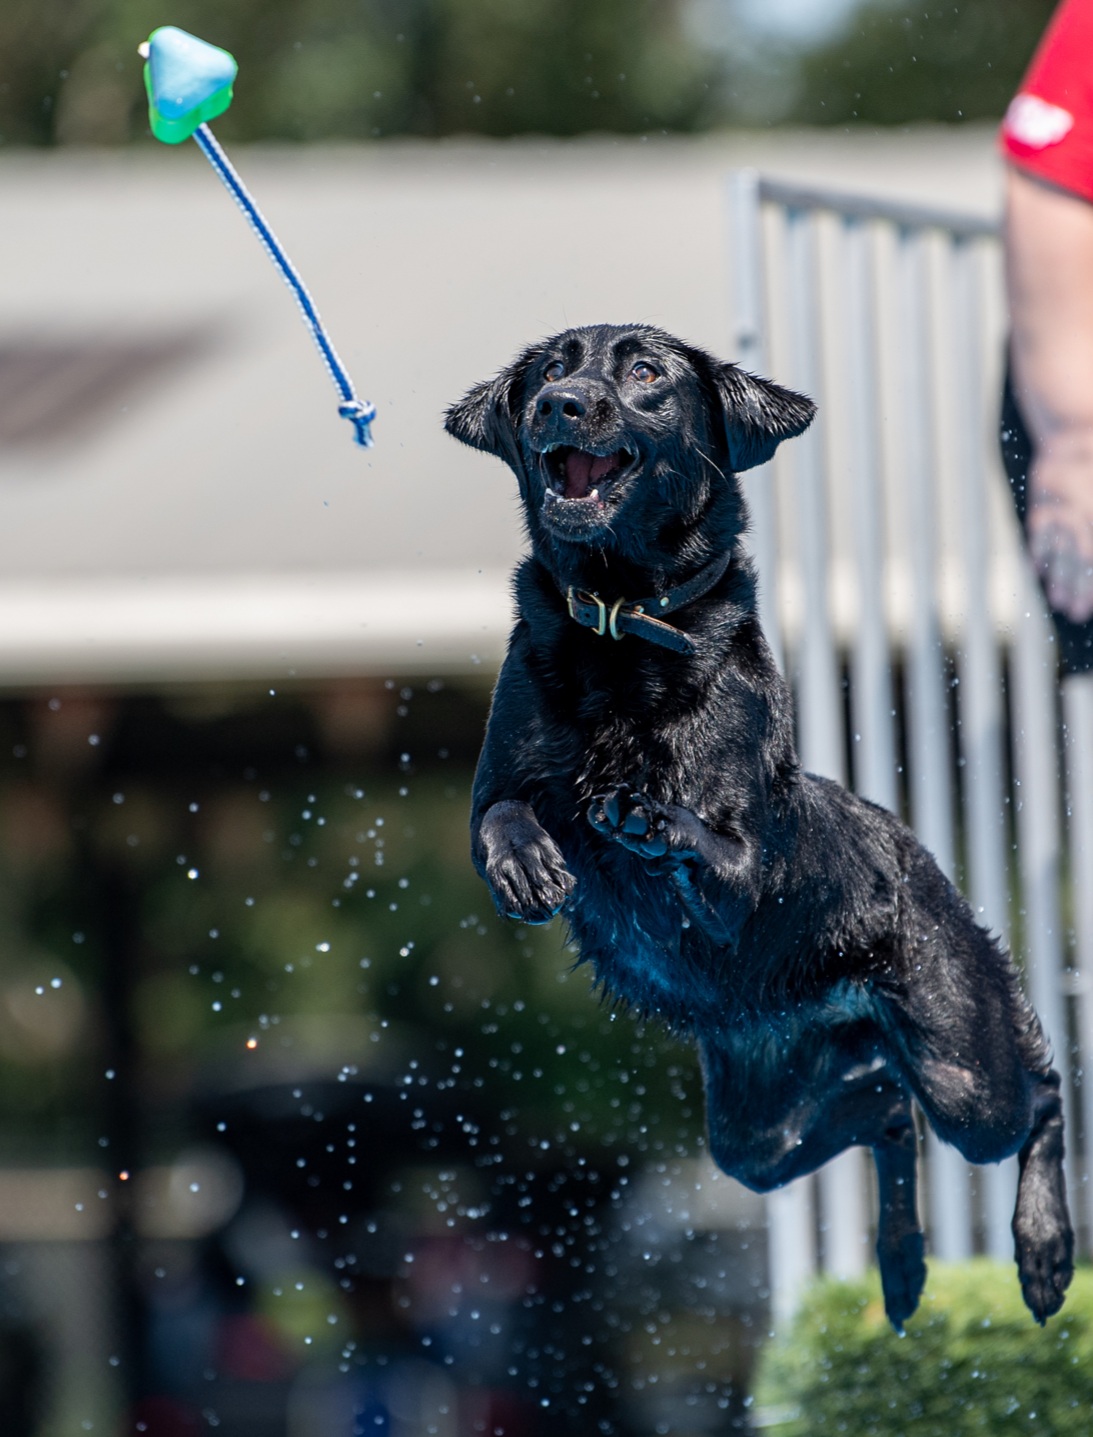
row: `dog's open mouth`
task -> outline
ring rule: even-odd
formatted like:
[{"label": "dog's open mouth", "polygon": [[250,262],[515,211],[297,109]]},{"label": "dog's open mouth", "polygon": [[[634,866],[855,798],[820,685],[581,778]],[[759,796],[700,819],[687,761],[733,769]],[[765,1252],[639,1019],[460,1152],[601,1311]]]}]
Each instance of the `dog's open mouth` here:
[{"label": "dog's open mouth", "polygon": [[635,454],[624,448],[602,455],[566,446],[556,446],[542,453],[542,462],[547,484],[546,496],[548,500],[583,501],[603,504],[603,493],[617,477],[635,463]]}]

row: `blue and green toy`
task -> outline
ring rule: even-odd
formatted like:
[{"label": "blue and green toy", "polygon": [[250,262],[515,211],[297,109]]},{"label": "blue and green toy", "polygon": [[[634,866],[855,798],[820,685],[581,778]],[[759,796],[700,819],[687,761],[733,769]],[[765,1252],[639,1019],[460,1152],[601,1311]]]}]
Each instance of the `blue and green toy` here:
[{"label": "blue and green toy", "polygon": [[306,287],[207,124],[227,109],[233,97],[232,89],[238,67],[230,53],[171,25],[157,28],[141,47],[152,134],[164,143],[179,144],[192,136],[245,215],[296,298],[305,321],[326,364],[340,397],[339,414],[353,422],[356,442],[365,447],[372,445],[370,427],[376,415],[374,406],[357,398],[351,381],[327,334]]}]

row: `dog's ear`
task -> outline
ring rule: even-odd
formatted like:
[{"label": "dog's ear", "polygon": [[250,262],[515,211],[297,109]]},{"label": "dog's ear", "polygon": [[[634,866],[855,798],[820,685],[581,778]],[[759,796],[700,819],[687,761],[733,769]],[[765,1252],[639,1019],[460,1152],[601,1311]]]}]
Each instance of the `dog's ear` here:
[{"label": "dog's ear", "polygon": [[514,375],[507,369],[493,379],[476,385],[460,400],[450,406],[446,413],[444,426],[447,432],[461,442],[499,457],[505,457],[514,440],[514,423],[510,405],[510,396]]},{"label": "dog's ear", "polygon": [[743,370],[732,363],[715,366],[713,377],[723,416],[728,442],[730,464],[735,473],[768,462],[782,441],[802,433],[811,422],[816,412],[816,405],[807,397]]},{"label": "dog's ear", "polygon": [[515,362],[492,379],[474,386],[466,395],[447,410],[445,418],[445,430],[459,441],[500,458],[512,465],[519,463],[519,450],[516,433],[518,420],[518,392],[538,351],[532,348],[520,355]]}]

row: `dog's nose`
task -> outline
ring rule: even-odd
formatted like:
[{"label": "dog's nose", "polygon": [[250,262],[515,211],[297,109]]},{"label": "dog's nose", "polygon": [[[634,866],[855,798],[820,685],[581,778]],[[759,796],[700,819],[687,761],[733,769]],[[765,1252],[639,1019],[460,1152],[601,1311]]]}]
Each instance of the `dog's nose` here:
[{"label": "dog's nose", "polygon": [[537,400],[536,409],[538,416],[545,419],[553,415],[572,420],[583,418],[587,411],[587,400],[573,388],[554,386],[543,390]]}]

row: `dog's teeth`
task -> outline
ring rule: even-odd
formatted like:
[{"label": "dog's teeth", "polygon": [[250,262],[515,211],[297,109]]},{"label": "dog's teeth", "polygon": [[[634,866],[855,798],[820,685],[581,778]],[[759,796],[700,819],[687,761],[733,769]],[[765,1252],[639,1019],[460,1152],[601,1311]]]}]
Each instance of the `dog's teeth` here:
[{"label": "dog's teeth", "polygon": [[590,499],[597,501],[599,500],[599,492],[597,488],[591,488],[589,495]]},{"label": "dog's teeth", "polygon": [[553,489],[547,488],[545,492],[545,501],[557,501],[559,496]]}]

